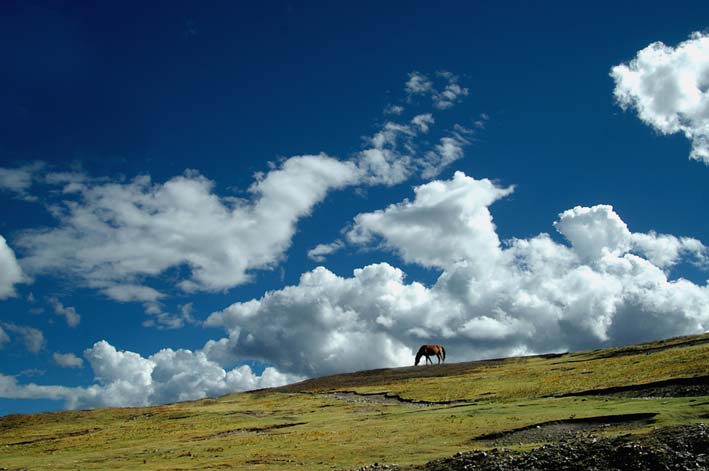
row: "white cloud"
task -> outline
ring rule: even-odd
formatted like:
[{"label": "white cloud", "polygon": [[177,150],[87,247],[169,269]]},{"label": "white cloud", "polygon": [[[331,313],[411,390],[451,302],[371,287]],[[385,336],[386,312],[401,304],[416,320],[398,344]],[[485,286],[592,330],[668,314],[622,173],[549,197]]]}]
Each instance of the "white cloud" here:
[{"label": "white cloud", "polygon": [[393,185],[403,182],[411,176],[414,170],[413,145],[413,139],[417,134],[417,128],[388,121],[378,132],[368,139],[369,147],[359,152],[356,158],[357,165],[361,173],[363,182],[370,185]]},{"label": "white cloud", "polygon": [[617,256],[632,251],[644,256],[653,264],[660,268],[671,268],[684,256],[691,255],[696,264],[701,265],[706,261],[706,247],[697,239],[657,233],[653,231],[646,233],[632,233],[610,205],[598,205],[593,207],[576,207],[561,213],[559,221],[554,223],[555,228],[570,241],[578,255],[585,261],[590,263],[600,260],[606,254]]},{"label": "white cloud", "polygon": [[631,240],[633,248],[645,256],[651,262],[655,265],[661,268],[669,268],[678,263],[683,255],[691,255],[695,263],[701,266],[707,263],[707,248],[697,239],[686,237],[677,237],[672,235],[658,234],[652,231],[648,233],[635,233],[631,235]]},{"label": "white cloud", "polygon": [[709,164],[709,35],[694,32],[688,40],[681,43],[674,48],[657,41],[639,51],[634,59],[627,64],[621,64],[612,68],[611,75],[615,82],[614,96],[623,109],[634,108],[641,120],[663,134],[683,133],[692,143],[691,158]]},{"label": "white cloud", "polygon": [[303,275],[299,285],[268,293],[261,299],[233,305],[209,317],[206,326],[224,326],[232,333],[230,347],[243,358],[255,358],[277,365],[281,370],[301,375],[316,375],[373,368],[383,365],[400,366],[410,363],[411,349],[388,334],[387,317],[398,314],[407,307],[411,310],[425,301],[426,289],[420,284],[403,285],[403,272],[386,264],[378,264],[355,271],[354,278],[340,278],[321,266]]},{"label": "white cloud", "polygon": [[98,283],[94,280],[89,279],[90,282],[96,286],[100,286],[101,290],[110,298],[116,301],[121,302],[140,301],[148,303],[155,303],[165,295],[150,287],[132,284],[127,284],[123,283],[118,280],[114,281],[109,279],[99,279]]},{"label": "white cloud", "polygon": [[252,270],[269,268],[278,262],[289,245],[298,220],[309,214],[313,207],[324,198],[328,191],[354,183],[358,175],[354,165],[322,155],[292,157],[257,181],[251,188],[252,201],[234,206],[213,193],[213,182],[192,171],[161,184],[153,184],[148,177],[139,177],[126,184],[114,183],[83,186],[79,200],[65,200],[63,209],[56,211],[61,225],[57,228],[24,232],[17,241],[27,255],[21,262],[31,274],[60,270],[83,280],[87,286],[97,288],[118,301],[155,301],[162,295],[157,290],[139,285],[145,277],[154,277],[173,267],[184,265],[190,267],[192,273],[178,284],[184,291],[225,289],[247,281]]},{"label": "white cloud", "polygon": [[455,161],[463,157],[463,148],[471,143],[467,136],[471,131],[457,124],[449,134],[441,138],[439,143],[430,150],[426,151],[419,150],[416,140],[420,134],[427,134],[435,121],[431,113],[416,115],[408,125],[388,121],[380,130],[367,140],[370,146],[357,154],[355,160],[360,171],[362,182],[371,185],[393,185],[401,183],[419,172],[423,178],[430,178],[437,175],[445,168]]},{"label": "white cloud", "polygon": [[488,206],[513,191],[486,180],[477,180],[458,173],[450,180],[432,182],[415,188],[415,201],[404,201],[382,210],[358,215],[348,240],[362,244],[380,240],[381,246],[400,254],[405,261],[441,270],[437,281],[430,287],[404,280],[404,271],[387,264],[374,264],[355,271],[352,277],[340,277],[321,266],[303,275],[297,285],[266,293],[262,298],[234,304],[210,316],[205,325],[224,328],[230,336],[209,344],[209,354],[217,358],[253,358],[275,364],[281,371],[310,376],[345,371],[411,364],[414,350],[422,343],[435,342],[447,345],[451,361],[615,345],[705,331],[709,326],[709,285],[698,285],[683,279],[671,279],[665,269],[686,256],[697,257],[704,245],[691,239],[632,232],[610,206],[577,207],[561,213],[555,226],[571,245],[556,242],[547,234],[500,243]]},{"label": "white cloud", "polygon": [[88,387],[41,386],[34,384],[18,384],[16,378],[0,374],[0,398],[44,398],[65,400],[67,408],[74,409],[79,408],[143,406],[218,396],[233,392],[281,385],[301,379],[295,376],[282,374],[273,368],[266,368],[260,376],[253,373],[249,366],[243,366],[227,371],[211,360],[201,351],[163,349],[147,358],[130,351],[120,351],[105,341],[99,341],[83,353],[94,373],[95,383]]},{"label": "white cloud", "polygon": [[422,163],[423,170],[422,175],[425,178],[433,178],[439,175],[441,171],[454,162],[462,158],[464,154],[464,148],[471,143],[469,137],[471,131],[461,126],[456,125],[453,132],[448,136],[442,137],[434,149],[426,153],[425,158]]},{"label": "white cloud", "polygon": [[433,84],[428,77],[423,74],[416,72],[411,72],[408,77],[409,77],[405,85],[405,89],[408,94],[413,95],[427,93],[433,89]]},{"label": "white cloud", "polygon": [[500,244],[488,206],[512,192],[514,187],[500,188],[487,179],[476,180],[457,171],[450,181],[434,181],[415,188],[416,199],[412,202],[406,201],[390,206],[383,210],[361,214],[355,217],[353,228],[347,233],[348,241],[359,244],[370,243],[375,236],[382,237],[385,246],[396,250],[405,261],[432,267],[448,267],[461,260],[483,265],[493,264],[500,253]]},{"label": "white cloud", "polygon": [[0,190],[8,191],[13,193],[18,197],[31,202],[37,199],[30,195],[28,191],[32,185],[35,178],[36,173],[44,167],[44,164],[40,162],[34,162],[14,168],[6,168],[0,167]]},{"label": "white cloud", "polygon": [[319,244],[314,248],[308,251],[308,257],[312,260],[317,262],[321,262],[325,261],[327,256],[332,254],[340,250],[344,247],[344,243],[339,239],[329,244]]},{"label": "white cloud", "polygon": [[[161,328],[179,328],[189,320],[182,315],[163,312],[161,301],[168,295],[156,287],[155,280],[170,271],[179,274],[173,284],[185,292],[220,291],[251,281],[255,272],[274,268],[283,260],[299,223],[332,191],[356,185],[396,185],[417,174],[430,178],[463,155],[463,147],[468,144],[463,127],[457,126],[429,150],[419,148],[421,135],[430,131],[435,121],[432,113],[422,112],[401,123],[387,120],[349,160],[339,160],[325,154],[296,156],[286,159],[266,173],[258,173],[246,199],[218,195],[212,181],[194,171],[188,171],[165,182],[153,182],[147,174],[128,181],[91,178],[80,170],[60,171],[41,163],[21,168],[21,177],[7,177],[17,191],[26,191],[34,182],[62,187],[62,191],[47,192],[47,208],[57,221],[56,227],[23,231],[15,241],[22,254],[20,265],[30,275],[55,273],[71,277],[83,286],[99,290],[108,297],[119,302],[143,302],[152,318],[146,323]],[[458,81],[452,74],[440,73],[436,81],[444,80],[440,93],[426,76],[413,72],[405,85],[409,93],[426,93],[435,99]],[[0,278],[0,297],[11,292],[12,284]],[[392,109],[403,113],[403,107]]]},{"label": "white cloud", "polygon": [[0,300],[10,297],[16,296],[15,285],[26,281],[25,276],[17,260],[13,251],[8,245],[4,237],[0,236]]},{"label": "white cloud", "polygon": [[38,353],[45,347],[45,339],[43,333],[38,329],[26,326],[17,325],[12,323],[3,322],[2,325],[6,332],[9,332],[20,337],[21,342],[22,342],[27,350],[32,353]]},{"label": "white cloud", "polygon": [[67,399],[78,392],[77,388],[72,388],[60,386],[43,386],[32,383],[24,385],[18,384],[16,378],[8,375],[0,374],[0,397],[14,399],[52,399],[56,400]]},{"label": "white cloud", "polygon": [[433,98],[435,107],[442,110],[451,108],[459,101],[469,93],[468,89],[460,86],[457,82],[457,79],[452,79],[441,92],[436,93]]},{"label": "white cloud", "polygon": [[164,311],[162,307],[159,303],[153,303],[149,302],[145,304],[145,312],[151,316],[151,318],[143,322],[143,326],[148,327],[154,327],[160,330],[171,329],[179,329],[189,324],[193,325],[197,323],[192,314],[193,310],[193,303],[189,303],[179,306],[179,313],[174,314]]},{"label": "white cloud", "polygon": [[83,368],[83,360],[72,353],[63,353],[55,352],[52,356],[55,363],[60,366],[66,368]]},{"label": "white cloud", "polygon": [[417,127],[420,132],[425,133],[429,131],[430,127],[435,121],[431,113],[427,113],[421,114],[415,116],[410,122]]},{"label": "white cloud", "polygon": [[401,115],[405,110],[406,109],[402,106],[398,105],[389,105],[384,109],[384,114],[399,115]]},{"label": "white cloud", "polygon": [[626,225],[613,210],[612,206],[606,205],[598,205],[590,208],[577,206],[560,214],[559,221],[555,222],[554,226],[572,245],[578,255],[585,261],[595,261],[600,259],[604,254],[609,253],[617,256],[628,251],[630,247],[631,234]]},{"label": "white cloud", "polygon": [[71,171],[54,171],[47,163],[40,161],[35,161],[13,168],[8,168],[0,167],[0,191],[7,191],[13,193],[20,199],[30,202],[38,201],[38,197],[30,193],[30,189],[37,184],[54,186],[61,185],[63,193],[69,193],[77,191],[86,183],[92,180],[78,168]]},{"label": "white cloud", "polygon": [[64,317],[67,323],[71,327],[75,327],[79,325],[81,318],[74,307],[65,307],[56,297],[52,297],[49,301],[56,315]]},{"label": "white cloud", "polygon": [[431,78],[424,74],[417,72],[413,72],[409,74],[409,78],[405,85],[405,90],[409,98],[420,95],[430,95],[434,108],[441,110],[449,109],[458,103],[461,99],[469,94],[469,90],[459,85],[459,80],[458,76],[446,71],[435,73],[439,81],[443,81],[442,88],[436,86]]}]

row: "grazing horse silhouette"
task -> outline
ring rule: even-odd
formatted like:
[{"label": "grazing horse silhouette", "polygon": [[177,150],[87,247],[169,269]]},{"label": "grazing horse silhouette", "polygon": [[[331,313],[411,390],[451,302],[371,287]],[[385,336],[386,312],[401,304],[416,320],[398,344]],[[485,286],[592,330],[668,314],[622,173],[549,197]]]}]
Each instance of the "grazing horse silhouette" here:
[{"label": "grazing horse silhouette", "polygon": [[418,365],[422,356],[426,356],[426,364],[430,363],[433,364],[433,363],[430,357],[435,355],[438,359],[438,365],[441,361],[445,362],[446,355],[445,348],[440,345],[422,345],[417,352],[415,361],[415,365]]}]

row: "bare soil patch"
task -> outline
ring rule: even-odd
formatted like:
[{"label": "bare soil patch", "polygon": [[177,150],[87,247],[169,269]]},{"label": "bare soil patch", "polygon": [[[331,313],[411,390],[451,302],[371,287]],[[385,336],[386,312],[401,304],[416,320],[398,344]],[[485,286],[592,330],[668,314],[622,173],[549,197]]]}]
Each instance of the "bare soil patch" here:
[{"label": "bare soil patch", "polygon": [[625,430],[644,426],[652,423],[654,417],[658,414],[652,413],[609,415],[584,418],[571,418],[564,420],[541,423],[503,432],[488,434],[476,437],[474,441],[480,442],[486,446],[503,446],[518,445],[530,443],[548,443],[571,438],[580,432],[594,433],[611,431],[621,428]]},{"label": "bare soil patch", "polygon": [[709,375],[689,378],[682,378],[655,382],[643,384],[631,385],[584,391],[555,396],[556,397],[587,396],[594,395],[624,397],[632,398],[663,397],[696,397],[709,395]]},{"label": "bare soil patch", "polygon": [[231,435],[243,433],[264,433],[279,429],[292,427],[305,424],[308,422],[293,422],[291,423],[284,423],[261,427],[246,427],[227,430],[207,435],[192,438],[192,441],[201,441],[228,436]]}]

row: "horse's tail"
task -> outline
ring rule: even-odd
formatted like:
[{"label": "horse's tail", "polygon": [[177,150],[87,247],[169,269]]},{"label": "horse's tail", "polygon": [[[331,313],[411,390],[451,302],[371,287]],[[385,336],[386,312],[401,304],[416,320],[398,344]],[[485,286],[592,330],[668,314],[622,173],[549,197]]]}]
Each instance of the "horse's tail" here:
[{"label": "horse's tail", "polygon": [[416,355],[415,360],[415,365],[416,367],[419,363],[424,351],[424,346],[420,347]]},{"label": "horse's tail", "polygon": [[446,356],[446,352],[444,347],[442,346],[441,345],[442,356],[443,362],[445,362]]}]

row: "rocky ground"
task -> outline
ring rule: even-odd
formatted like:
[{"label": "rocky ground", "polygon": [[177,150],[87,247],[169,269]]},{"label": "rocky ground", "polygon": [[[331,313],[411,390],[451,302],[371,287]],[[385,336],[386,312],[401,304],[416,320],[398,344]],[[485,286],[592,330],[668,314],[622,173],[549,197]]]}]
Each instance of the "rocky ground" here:
[{"label": "rocky ground", "polygon": [[[404,466],[377,463],[356,469],[362,471],[386,469],[397,471],[461,471],[465,470],[496,471],[529,470],[580,471],[668,471],[709,470],[709,425],[701,424],[659,429],[648,434],[609,436],[618,425],[626,430],[651,424],[652,417],[616,417],[608,416],[589,419],[558,421],[511,431],[487,437],[479,437],[475,440],[484,450],[475,450],[459,453],[452,457],[434,461],[421,466]],[[583,396],[597,394],[641,399],[669,397],[696,397],[709,395],[709,377],[699,377],[578,393],[573,395]],[[350,393],[347,397],[336,397],[342,400],[367,402],[380,400],[390,402],[398,399],[388,397],[364,396]],[[535,443],[547,443],[526,452],[514,451],[505,447]]]},{"label": "rocky ground", "polygon": [[457,471],[470,470],[491,471],[524,470],[593,471],[666,471],[709,470],[709,425],[699,424],[657,430],[647,435],[626,435],[609,438],[586,432],[578,432],[551,444],[544,445],[526,452],[518,452],[505,449],[477,450],[459,453],[452,457],[430,462],[422,466],[412,467],[402,467],[390,464],[375,464],[360,468],[360,471],[386,469],[397,471]]}]

